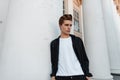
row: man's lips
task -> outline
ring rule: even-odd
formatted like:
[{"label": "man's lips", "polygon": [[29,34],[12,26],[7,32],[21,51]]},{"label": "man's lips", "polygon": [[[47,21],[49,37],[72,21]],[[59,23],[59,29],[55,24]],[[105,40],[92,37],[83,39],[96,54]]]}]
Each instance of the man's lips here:
[{"label": "man's lips", "polygon": [[66,31],[69,32],[71,31]]}]

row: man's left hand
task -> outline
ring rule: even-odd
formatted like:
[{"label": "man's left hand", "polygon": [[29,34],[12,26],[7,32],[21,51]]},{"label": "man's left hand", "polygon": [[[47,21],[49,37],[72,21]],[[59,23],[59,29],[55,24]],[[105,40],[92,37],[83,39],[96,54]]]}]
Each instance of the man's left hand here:
[{"label": "man's left hand", "polygon": [[91,80],[89,79],[91,78],[86,76],[86,79],[89,80]]}]

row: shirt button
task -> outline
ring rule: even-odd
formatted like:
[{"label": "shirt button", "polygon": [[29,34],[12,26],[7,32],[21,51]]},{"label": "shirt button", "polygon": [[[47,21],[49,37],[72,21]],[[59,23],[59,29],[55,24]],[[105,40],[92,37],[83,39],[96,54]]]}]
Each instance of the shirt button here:
[{"label": "shirt button", "polygon": [[71,79],[73,78],[71,77],[70,77]]}]

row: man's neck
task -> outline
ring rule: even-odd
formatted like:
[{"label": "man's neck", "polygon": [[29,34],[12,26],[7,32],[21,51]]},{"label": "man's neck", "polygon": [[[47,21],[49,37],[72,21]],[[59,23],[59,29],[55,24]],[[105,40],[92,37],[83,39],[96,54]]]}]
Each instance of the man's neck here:
[{"label": "man's neck", "polygon": [[69,35],[65,34],[61,34],[60,37],[63,38],[67,38],[71,35],[67,34]]}]

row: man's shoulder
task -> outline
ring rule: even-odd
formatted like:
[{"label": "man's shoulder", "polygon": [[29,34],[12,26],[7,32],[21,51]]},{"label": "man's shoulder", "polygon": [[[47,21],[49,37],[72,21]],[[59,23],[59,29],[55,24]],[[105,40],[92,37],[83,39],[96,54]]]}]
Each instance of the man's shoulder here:
[{"label": "man's shoulder", "polygon": [[80,41],[83,40],[79,37],[71,34],[70,36],[74,39],[79,41],[80,39]]},{"label": "man's shoulder", "polygon": [[[77,41],[81,41],[83,40],[79,37],[75,35],[71,34],[70,35],[72,39],[73,40]],[[51,44],[57,44],[55,43],[59,42],[59,40],[60,36],[51,41]]]},{"label": "man's shoulder", "polygon": [[59,38],[55,38],[55,39],[51,41],[51,44],[53,44],[57,43],[58,39]]}]

